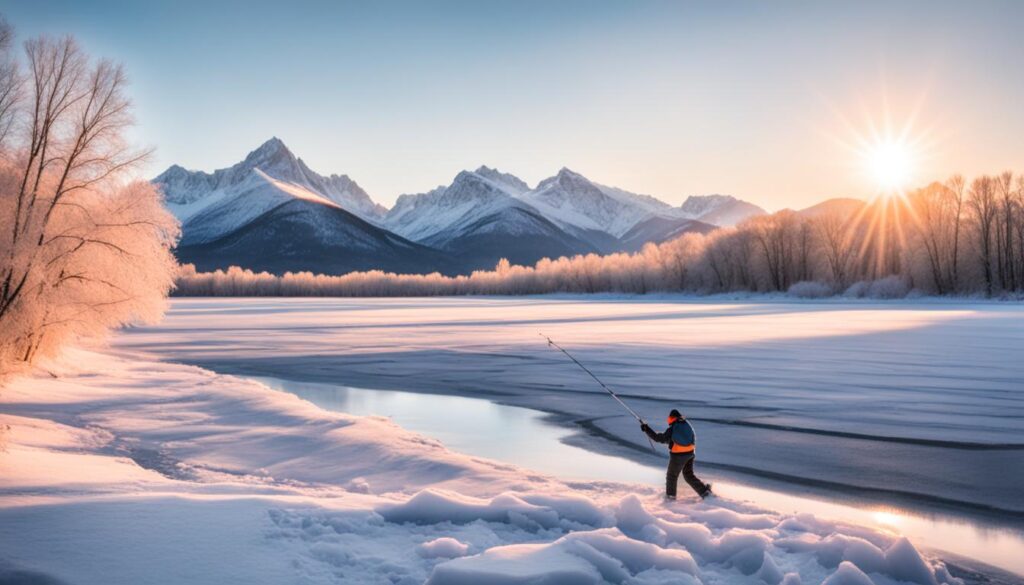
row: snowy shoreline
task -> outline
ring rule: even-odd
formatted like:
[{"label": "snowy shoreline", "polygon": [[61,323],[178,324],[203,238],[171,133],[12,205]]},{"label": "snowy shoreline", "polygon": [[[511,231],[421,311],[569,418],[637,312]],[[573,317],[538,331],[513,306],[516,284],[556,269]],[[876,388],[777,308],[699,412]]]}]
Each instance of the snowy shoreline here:
[{"label": "snowy shoreline", "polygon": [[912,582],[927,585],[958,582],[940,561],[921,556],[907,540],[867,529],[822,521],[809,515],[779,516],[731,501],[662,503],[654,488],[597,482],[572,486],[515,467],[457,454],[378,417],[356,417],[327,412],[286,393],[245,380],[187,366],[78,350],[35,376],[16,379],[0,393],[0,418],[5,429],[0,464],[0,576],[14,580],[47,579],[56,583],[219,583],[228,580],[256,583],[544,583],[814,583],[843,584]]},{"label": "snowy shoreline", "polygon": [[172,291],[172,299],[195,300],[223,298],[230,299],[334,299],[338,300],[379,299],[503,299],[571,300],[586,301],[673,302],[701,303],[738,302],[830,304],[873,304],[892,305],[909,304],[946,305],[969,304],[1003,304],[1024,302],[1024,296],[1012,295],[987,297],[983,295],[930,295],[912,293],[900,298],[881,298],[845,296],[840,294],[813,298],[800,297],[783,292],[770,293],[742,291],[705,294],[677,292],[654,292],[642,293],[604,292],[582,293],[558,292],[518,295],[500,294],[400,295],[332,295],[328,294],[288,295],[217,294],[213,295],[179,294]]}]

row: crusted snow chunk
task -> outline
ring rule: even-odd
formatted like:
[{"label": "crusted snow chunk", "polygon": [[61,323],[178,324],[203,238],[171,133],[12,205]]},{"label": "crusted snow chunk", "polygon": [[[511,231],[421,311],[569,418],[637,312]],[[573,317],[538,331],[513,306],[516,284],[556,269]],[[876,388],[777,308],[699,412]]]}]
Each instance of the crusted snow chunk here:
[{"label": "crusted snow chunk", "polygon": [[875,585],[871,578],[869,577],[852,563],[845,561],[839,565],[838,569],[823,582],[822,585]]},{"label": "crusted snow chunk", "polygon": [[830,568],[836,567],[843,561],[851,562],[864,572],[884,572],[887,567],[885,556],[881,549],[866,540],[841,534],[832,534],[824,538],[818,539],[812,535],[802,535],[798,538],[783,539],[776,542],[777,545],[794,552],[812,552],[820,565]]},{"label": "crusted snow chunk", "polygon": [[[676,522],[657,518],[647,511],[637,496],[631,495],[622,499],[615,511],[618,529],[632,538],[661,545],[679,545],[691,552],[705,562],[723,563],[734,567],[744,574],[749,575],[758,571],[763,564],[764,554],[771,540],[764,533],[739,528],[729,528],[717,536],[704,524],[689,522]],[[742,514],[734,519],[743,524]]]},{"label": "crusted snow chunk", "polygon": [[592,500],[586,497],[578,495],[559,495],[547,493],[532,493],[521,496],[523,500],[531,504],[548,507],[556,511],[562,519],[592,527],[611,527],[615,520],[609,511],[599,506]]},{"label": "crusted snow chunk", "polygon": [[639,498],[635,495],[629,495],[622,499],[615,510],[616,526],[624,533],[633,537],[637,537],[646,526],[657,523],[655,517],[646,510]]},{"label": "crusted snow chunk", "polygon": [[751,514],[739,512],[723,508],[718,508],[709,510],[696,509],[688,511],[689,516],[693,519],[712,527],[723,528],[736,528],[759,529],[774,528],[779,522],[779,518],[770,514]]},{"label": "crusted snow chunk", "polygon": [[551,507],[531,504],[518,496],[508,493],[499,495],[489,501],[442,490],[426,489],[416,494],[404,503],[381,505],[376,511],[391,523],[434,524],[447,521],[456,524],[464,524],[479,520],[491,522],[510,523],[525,529],[547,529],[560,526],[561,517],[558,511]]},{"label": "crusted snow chunk", "polygon": [[614,527],[592,531],[572,533],[548,544],[526,544],[495,547],[479,555],[457,559],[438,565],[427,581],[428,585],[473,585],[484,583],[495,585],[595,585],[603,583],[664,583],[666,576],[662,571],[672,571],[673,582],[696,584],[699,571],[696,563],[688,552],[676,549],[668,549],[631,539]]},{"label": "crusted snow chunk", "polygon": [[421,557],[428,558],[455,558],[465,556],[468,552],[469,546],[452,537],[441,537],[423,543],[417,547],[417,552]]},{"label": "crusted snow chunk", "polygon": [[371,489],[370,485],[366,479],[362,477],[356,477],[351,480],[345,485],[345,489],[351,492],[365,494],[371,493]]},{"label": "crusted snow chunk", "polygon": [[772,557],[766,551],[763,555],[763,560],[756,576],[769,585],[778,585],[784,580],[784,575]]},{"label": "crusted snow chunk", "polygon": [[937,582],[935,574],[916,549],[906,537],[899,537],[885,552],[885,560],[888,566],[888,574],[897,580],[926,585],[935,585]]}]

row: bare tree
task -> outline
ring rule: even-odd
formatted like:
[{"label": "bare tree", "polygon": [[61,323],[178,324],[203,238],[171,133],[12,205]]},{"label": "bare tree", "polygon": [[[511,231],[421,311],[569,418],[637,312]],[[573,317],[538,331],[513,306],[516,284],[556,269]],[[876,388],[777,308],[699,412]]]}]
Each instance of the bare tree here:
[{"label": "bare tree", "polygon": [[845,289],[850,283],[850,272],[856,256],[856,248],[849,217],[845,217],[841,214],[836,212],[826,212],[815,218],[812,222],[817,234],[825,260],[831,273],[831,282],[839,289]]},{"label": "bare tree", "polygon": [[771,291],[786,291],[794,280],[795,269],[798,265],[795,256],[800,247],[798,236],[800,221],[795,213],[787,209],[771,215],[754,218],[748,225],[755,242],[761,252],[767,274],[767,282]]},{"label": "bare tree", "polygon": [[980,263],[982,266],[984,290],[988,296],[992,295],[994,287],[993,260],[993,232],[995,225],[997,210],[994,182],[992,178],[987,176],[981,176],[972,182],[968,195],[967,203],[973,214]]},{"label": "bare tree", "polygon": [[1016,269],[1016,274],[1019,278],[1015,288],[1019,291],[1024,290],[1024,175],[1018,175],[1016,183],[1016,193],[1014,199],[1016,212],[1015,217],[1015,223],[1017,251],[1015,255]]},{"label": "bare tree", "polygon": [[960,284],[959,264],[960,252],[961,229],[963,218],[965,183],[964,178],[957,174],[947,180],[946,186],[950,194],[953,211],[953,241],[949,263],[951,267],[950,280],[951,285],[954,290],[959,290]]},{"label": "bare tree", "polygon": [[928,265],[927,271],[937,293],[944,294],[954,291],[956,285],[953,273],[955,269],[951,264],[955,257],[955,240],[958,227],[956,218],[960,204],[953,192],[946,184],[934,183],[911,194],[909,199],[912,216],[911,227],[918,237]]},{"label": "bare tree", "polygon": [[1006,290],[1016,289],[1016,281],[1014,261],[1016,205],[1016,191],[1014,190],[1013,173],[1005,170],[995,181],[999,197],[999,211],[1002,216],[1002,221],[998,222],[999,241],[997,247],[1000,280],[1002,288]]},{"label": "bare tree", "polygon": [[21,79],[19,74],[18,65],[12,51],[14,37],[12,27],[0,17],[0,149],[5,147],[15,119],[16,108],[21,94]]},{"label": "bare tree", "polygon": [[814,269],[813,267],[815,263],[813,257],[814,232],[809,222],[800,220],[796,228],[796,258],[795,267],[796,273],[790,280],[793,282],[810,281],[813,277]]}]

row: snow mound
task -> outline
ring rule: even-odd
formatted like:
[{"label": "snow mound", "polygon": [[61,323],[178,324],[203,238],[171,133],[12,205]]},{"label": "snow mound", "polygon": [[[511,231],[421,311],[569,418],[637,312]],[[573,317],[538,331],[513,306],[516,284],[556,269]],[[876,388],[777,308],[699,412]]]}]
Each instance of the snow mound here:
[{"label": "snow mound", "polygon": [[483,583],[494,585],[586,585],[606,583],[700,583],[695,577],[700,573],[694,559],[684,550],[664,549],[654,545],[630,539],[614,527],[593,531],[572,533],[548,544],[524,544],[495,547],[479,555],[454,560],[438,565],[427,581],[427,585],[477,585]]},{"label": "snow mound", "polygon": [[349,481],[345,486],[346,490],[356,493],[367,494],[371,493],[371,488],[369,483],[363,477],[357,477]]},{"label": "snow mound", "polygon": [[[470,583],[518,584],[523,583],[629,583],[700,582],[702,570],[756,579],[769,585],[800,585],[802,573],[792,572],[793,559],[807,559],[802,570],[839,585],[873,583],[872,574],[884,577],[881,582],[897,581],[922,585],[957,584],[941,563],[930,565],[908,540],[869,532],[859,536],[857,529],[816,520],[812,517],[781,517],[768,514],[750,514],[704,504],[675,508],[670,515],[653,513],[638,496],[631,494],[602,507],[586,497],[549,494],[502,494],[489,500],[426,488],[403,502],[380,505],[375,510],[386,522],[445,527],[487,524],[494,531],[514,530],[549,538],[558,536],[548,543],[528,542],[500,543],[468,558],[458,540],[440,538],[428,545],[432,552],[419,551],[424,558],[459,557],[436,566],[427,582],[432,584],[455,585]],[[775,557],[788,559],[780,564]]]},{"label": "snow mound", "polygon": [[796,283],[789,287],[787,294],[797,298],[807,298],[811,299],[828,297],[834,294],[832,288],[828,285],[824,283],[816,281],[802,281]]},{"label": "snow mound", "polygon": [[899,537],[885,552],[885,560],[888,567],[888,574],[897,580],[926,585],[936,585],[939,574],[933,571],[906,537]]},{"label": "snow mound", "polygon": [[620,529],[636,538],[664,546],[681,546],[695,555],[704,563],[720,563],[735,567],[745,575],[752,575],[761,569],[770,539],[766,534],[741,528],[730,528],[715,536],[711,529],[698,522],[676,522],[655,517],[645,510],[639,499],[633,494],[622,500],[616,513]]},{"label": "snow mound", "polygon": [[418,554],[425,558],[455,558],[465,556],[468,552],[469,546],[454,538],[448,537],[440,537],[424,543],[420,545],[417,549]]},{"label": "snow mound", "polygon": [[853,284],[845,291],[843,296],[850,298],[861,298],[882,299],[884,300],[905,298],[910,294],[911,290],[908,282],[900,276],[890,276],[872,281],[860,281]]},{"label": "snow mound", "polygon": [[837,571],[828,577],[821,585],[875,585],[872,579],[850,562],[843,562]]},{"label": "snow mound", "polygon": [[607,521],[605,516],[591,501],[576,497],[561,497],[549,494],[532,496],[535,504],[518,495],[507,493],[485,500],[442,490],[427,489],[419,492],[404,503],[382,505],[375,510],[386,520],[393,523],[434,524],[445,522],[464,524],[480,520],[490,522],[508,523],[527,530],[563,528],[595,527]]},{"label": "snow mound", "polygon": [[837,571],[825,582],[837,585],[857,585],[861,583],[873,583],[865,574],[885,575],[893,580],[921,585],[936,585],[940,583],[956,583],[960,581],[950,576],[943,565],[931,566],[921,555],[909,540],[904,537],[897,538],[884,550],[864,538],[836,533],[830,534],[822,538],[809,533],[802,533],[797,536],[775,540],[775,546],[792,553],[811,553],[822,567],[837,567]]},{"label": "snow mound", "polygon": [[870,286],[868,292],[868,297],[876,299],[893,299],[904,298],[909,294],[910,288],[906,280],[902,277],[893,275],[880,279],[874,281]]}]

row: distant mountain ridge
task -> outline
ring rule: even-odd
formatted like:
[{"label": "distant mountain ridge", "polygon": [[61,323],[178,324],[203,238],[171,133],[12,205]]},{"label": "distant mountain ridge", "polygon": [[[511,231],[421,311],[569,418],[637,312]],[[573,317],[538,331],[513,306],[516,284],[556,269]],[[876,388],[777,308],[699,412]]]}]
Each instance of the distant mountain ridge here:
[{"label": "distant mountain ridge", "polygon": [[384,224],[397,233],[409,238],[447,251],[460,259],[468,270],[493,267],[500,258],[508,258],[512,263],[532,264],[541,258],[600,252],[598,247],[558,225],[534,206],[523,200],[522,195],[529,192],[528,185],[516,177],[487,167],[481,167],[475,171],[461,171],[451,183],[422,194],[401,196],[385,217]]},{"label": "distant mountain ridge", "polygon": [[321,176],[310,169],[289,150],[280,139],[275,136],[247,155],[244,160],[231,167],[208,173],[201,171],[189,171],[177,165],[173,165],[152,181],[163,187],[168,206],[182,221],[204,209],[203,202],[214,202],[216,195],[247,190],[246,183],[252,179],[252,172],[257,169],[273,179],[290,183],[316,194],[369,221],[378,220],[385,214],[386,208],[374,202],[360,186],[346,175]]},{"label": "distant mountain ridge", "polygon": [[492,267],[502,257],[519,264],[531,264],[544,257],[637,250],[647,242],[662,242],[694,230],[705,234],[720,225],[732,225],[765,210],[728,195],[691,196],[678,208],[652,197],[598,184],[565,167],[533,188],[514,175],[486,166],[459,172],[449,184],[424,193],[400,196],[390,211],[378,204],[349,176],[317,174],[275,137],[248,154],[242,162],[213,172],[190,171],[174,164],[152,181],[164,190],[167,207],[181,220],[183,235],[177,253],[181,262],[195,262],[200,269],[222,268],[232,264],[268,271],[306,270],[332,272],[373,269],[422,273],[437,271],[452,274]]},{"label": "distant mountain ridge", "polygon": [[542,180],[535,189],[524,194],[520,197],[558,223],[566,226],[588,230],[600,230],[618,238],[639,222],[654,215],[670,212],[671,206],[653,197],[631,193],[623,190],[598,184],[567,168],[562,168],[555,176]]}]

